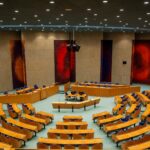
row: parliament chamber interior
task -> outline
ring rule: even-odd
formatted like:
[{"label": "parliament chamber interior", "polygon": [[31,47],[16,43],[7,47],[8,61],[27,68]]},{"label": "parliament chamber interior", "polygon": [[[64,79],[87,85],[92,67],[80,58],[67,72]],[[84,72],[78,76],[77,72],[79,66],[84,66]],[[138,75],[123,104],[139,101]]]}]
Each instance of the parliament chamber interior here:
[{"label": "parliament chamber interior", "polygon": [[82,0],[78,1],[68,0],[0,0],[0,149],[9,150],[65,150],[143,150],[150,149],[150,0]]}]

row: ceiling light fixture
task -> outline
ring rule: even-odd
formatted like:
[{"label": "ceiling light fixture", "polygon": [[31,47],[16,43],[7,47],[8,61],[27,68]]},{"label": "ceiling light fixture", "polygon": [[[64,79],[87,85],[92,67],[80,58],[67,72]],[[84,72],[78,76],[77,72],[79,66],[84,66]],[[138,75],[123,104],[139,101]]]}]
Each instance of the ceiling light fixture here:
[{"label": "ceiling light fixture", "polygon": [[19,10],[14,10],[15,13],[19,13]]},{"label": "ceiling light fixture", "polygon": [[102,1],[104,4],[108,3],[108,0],[104,0]]},{"label": "ceiling light fixture", "polygon": [[55,1],[51,1],[48,3],[53,4],[55,3]]},{"label": "ceiling light fixture", "polygon": [[88,8],[85,10],[90,11],[91,11],[91,8]]},{"label": "ceiling light fixture", "polygon": [[47,7],[46,12],[50,12],[50,8],[49,10]]},{"label": "ceiling light fixture", "polygon": [[4,5],[4,3],[2,2],[0,2],[0,6]]},{"label": "ceiling light fixture", "polygon": [[144,5],[148,5],[149,3],[149,1],[145,1],[144,4]]},{"label": "ceiling light fixture", "polygon": [[122,8],[121,7],[120,12],[123,12],[125,10]]}]

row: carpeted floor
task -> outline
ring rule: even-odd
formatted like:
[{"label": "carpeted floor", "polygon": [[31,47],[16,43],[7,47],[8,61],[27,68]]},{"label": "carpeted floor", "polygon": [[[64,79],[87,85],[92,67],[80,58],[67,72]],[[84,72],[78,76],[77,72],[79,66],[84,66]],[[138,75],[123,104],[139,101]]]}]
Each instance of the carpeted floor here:
[{"label": "carpeted floor", "polygon": [[[102,138],[103,140],[103,146],[104,150],[116,150],[121,148],[117,148],[115,143],[110,139],[112,138],[108,138],[106,134],[101,130],[99,128],[96,124],[93,123],[92,118],[92,114],[100,112],[107,111],[111,112],[112,109],[115,105],[114,101],[114,97],[108,98],[102,97],[100,103],[96,108],[92,107],[87,108],[87,109],[85,112],[83,109],[79,110],[75,110],[73,113],[71,110],[61,110],[61,112],[57,112],[59,111],[53,109],[51,103],[53,102],[60,101],[64,101],[64,94],[57,94],[55,95],[50,97],[42,101],[35,103],[34,105],[36,109],[36,111],[40,111],[40,110],[51,113],[55,115],[53,123],[46,126],[46,129],[38,133],[37,132],[37,137],[35,137],[31,140],[27,142],[26,143],[26,147],[25,145],[24,149],[30,148],[35,149],[37,145],[37,141],[39,137],[47,137],[47,131],[51,128],[56,128],[55,124],[56,124],[57,121],[61,121],[63,116],[66,115],[82,115],[84,119],[84,121],[87,121],[88,123],[88,128],[91,128],[95,130],[95,138]],[[148,89],[150,89],[150,86],[146,85],[140,85],[141,87],[141,91]],[[61,89],[63,88],[61,87],[60,87]],[[88,98],[93,98],[91,97],[90,97]]]}]

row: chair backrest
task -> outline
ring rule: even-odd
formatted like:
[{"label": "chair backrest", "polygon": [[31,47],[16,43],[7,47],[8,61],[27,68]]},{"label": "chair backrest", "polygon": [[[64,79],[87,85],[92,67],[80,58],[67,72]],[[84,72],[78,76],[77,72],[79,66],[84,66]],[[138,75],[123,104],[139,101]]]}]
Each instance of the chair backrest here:
[{"label": "chair backrest", "polygon": [[82,135],[78,134],[73,134],[72,138],[74,139],[78,139],[76,140],[82,139]]},{"label": "chair backrest", "polygon": [[57,150],[61,150],[61,148],[62,150],[61,145],[51,145],[50,148],[51,150],[56,149]]},{"label": "chair backrest", "polygon": [[95,144],[92,146],[92,150],[101,150],[102,148],[102,144],[100,142],[99,144]]},{"label": "chair backrest", "polygon": [[66,145],[65,144],[64,149],[75,149],[75,146],[73,145]]},{"label": "chair backrest", "polygon": [[54,133],[48,133],[48,138],[55,139],[57,139],[57,135]]},{"label": "chair backrest", "polygon": [[81,145],[77,148],[80,150],[80,149],[83,150],[81,149],[85,150],[88,150],[89,148],[89,146],[87,145]]},{"label": "chair backrest", "polygon": [[60,134],[60,139],[69,139],[69,138],[68,134]]},{"label": "chair backrest", "polygon": [[41,149],[45,150],[43,149],[46,149],[48,150],[49,148],[50,147],[46,144],[42,143],[38,143],[37,146],[37,147],[39,150]]},{"label": "chair backrest", "polygon": [[88,133],[90,134],[86,134],[85,139],[90,139],[94,138],[94,133]]}]

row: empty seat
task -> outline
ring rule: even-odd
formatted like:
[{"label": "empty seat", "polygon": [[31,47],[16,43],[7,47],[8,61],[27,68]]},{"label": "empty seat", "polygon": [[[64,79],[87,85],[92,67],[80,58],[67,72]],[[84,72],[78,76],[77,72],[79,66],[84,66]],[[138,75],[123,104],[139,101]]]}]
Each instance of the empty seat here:
[{"label": "empty seat", "polygon": [[62,150],[61,145],[51,145],[50,148],[50,150],[61,150],[61,148]]},{"label": "empty seat", "polygon": [[41,150],[46,150],[44,149],[48,150],[49,148],[50,147],[46,144],[42,143],[38,143],[37,146],[38,149]]},{"label": "empty seat", "polygon": [[73,145],[66,145],[65,144],[64,149],[75,149],[75,146]]},{"label": "empty seat", "polygon": [[101,150],[102,148],[102,144],[95,144],[92,146],[92,150]]},{"label": "empty seat", "polygon": [[76,139],[82,139],[82,135],[77,134],[73,134],[73,137],[71,138]]},{"label": "empty seat", "polygon": [[81,150],[88,150],[89,148],[89,146],[87,145],[79,145],[78,149]]}]

